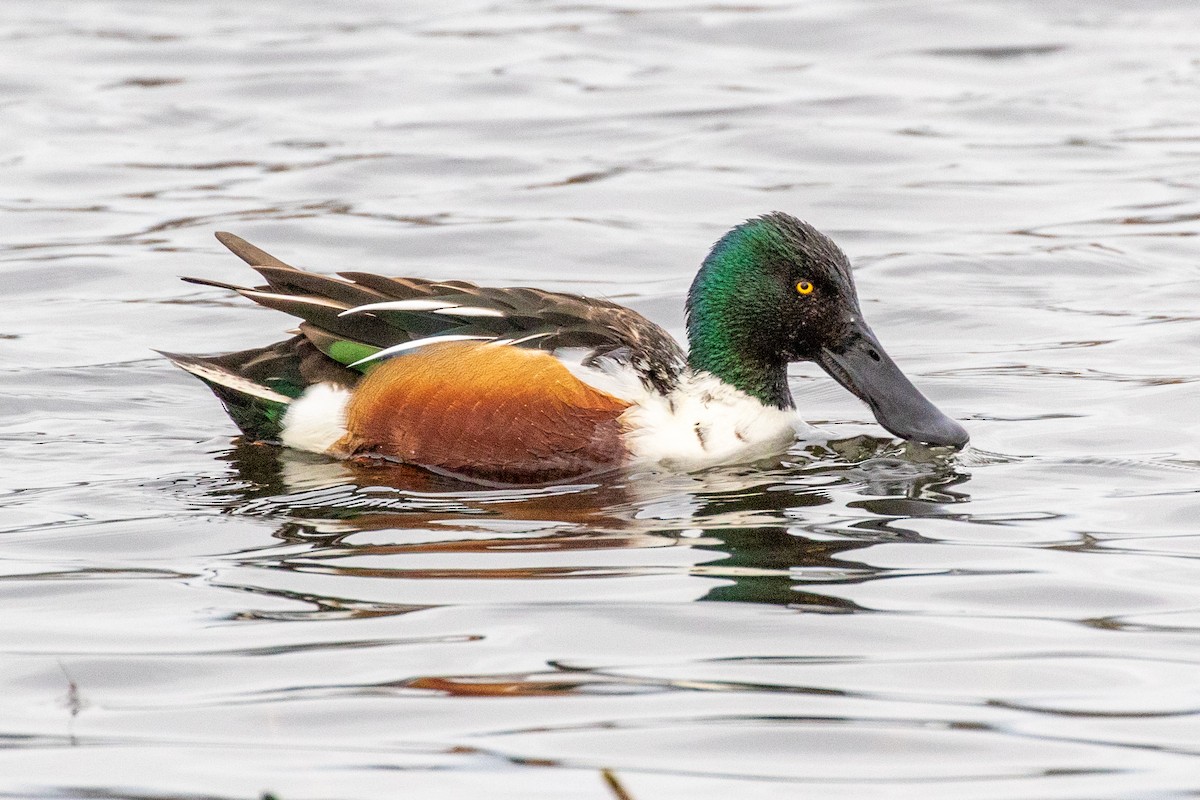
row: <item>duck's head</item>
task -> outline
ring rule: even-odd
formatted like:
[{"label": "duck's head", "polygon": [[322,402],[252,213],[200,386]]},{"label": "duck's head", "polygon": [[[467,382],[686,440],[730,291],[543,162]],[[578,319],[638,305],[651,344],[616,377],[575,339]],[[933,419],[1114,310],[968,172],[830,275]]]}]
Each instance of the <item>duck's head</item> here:
[{"label": "duck's head", "polygon": [[937,445],[964,446],[969,438],[966,430],[927,400],[892,361],[862,317],[848,258],[829,238],[791,215],[776,212],[749,221],[731,230],[714,245],[693,282],[688,299],[689,364],[695,369],[707,371],[767,404],[783,408],[794,407],[785,375],[788,361],[813,361],[870,406],[880,425],[901,438]]}]

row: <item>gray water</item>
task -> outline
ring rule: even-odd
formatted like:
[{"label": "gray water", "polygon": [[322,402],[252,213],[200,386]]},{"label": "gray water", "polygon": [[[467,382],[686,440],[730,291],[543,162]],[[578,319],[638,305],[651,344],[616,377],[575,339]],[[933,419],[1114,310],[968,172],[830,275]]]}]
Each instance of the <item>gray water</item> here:
[{"label": "gray water", "polygon": [[[1130,3],[1089,1],[690,3],[76,2],[7,0],[0,12],[0,797],[311,798],[614,798],[603,769],[633,798],[1179,798],[1200,796],[1200,271],[1200,7],[1190,0]],[[211,237],[228,229],[301,266],[570,290],[615,298],[681,333],[683,293],[710,243],[738,221],[779,208],[827,231],[853,258],[865,313],[893,356],[942,408],[969,426],[973,446],[953,457],[892,441],[860,403],[811,366],[796,367],[791,382],[803,413],[832,438],[798,443],[784,459],[687,475],[613,476],[600,482],[521,491],[475,490],[409,472],[372,472],[243,442],[208,390],[149,351],[218,352],[279,340],[290,319],[223,292],[178,282],[180,274],[244,283],[254,276]]]}]

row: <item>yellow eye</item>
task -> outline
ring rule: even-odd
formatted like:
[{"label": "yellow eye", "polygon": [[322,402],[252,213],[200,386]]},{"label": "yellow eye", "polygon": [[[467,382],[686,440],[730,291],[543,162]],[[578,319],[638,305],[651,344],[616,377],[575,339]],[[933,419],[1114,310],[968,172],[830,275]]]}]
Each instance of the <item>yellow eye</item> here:
[{"label": "yellow eye", "polygon": [[802,295],[810,295],[814,290],[814,284],[805,280],[797,283],[795,288],[798,293]]}]

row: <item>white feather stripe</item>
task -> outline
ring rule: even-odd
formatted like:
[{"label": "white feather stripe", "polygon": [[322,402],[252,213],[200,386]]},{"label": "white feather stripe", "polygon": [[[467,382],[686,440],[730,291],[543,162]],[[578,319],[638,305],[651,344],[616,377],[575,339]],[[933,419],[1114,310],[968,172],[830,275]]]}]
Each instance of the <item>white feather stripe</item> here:
[{"label": "white feather stripe", "polygon": [[269,401],[281,403],[286,405],[292,402],[291,398],[231,372],[215,368],[202,363],[179,361],[173,361],[177,366],[192,374],[245,394]]},{"label": "white feather stripe", "polygon": [[315,296],[286,294],[249,289],[240,289],[238,293],[250,298],[268,298],[299,303],[312,306],[334,309],[347,309],[345,304]]},{"label": "white feather stripe", "polygon": [[444,308],[435,310],[432,312],[439,314],[462,317],[505,317],[504,312],[494,309],[480,307],[466,306],[449,306]]},{"label": "white feather stripe", "polygon": [[498,339],[488,342],[487,346],[514,346],[538,339],[548,337],[554,335],[554,332],[541,332],[515,339]]},{"label": "white feather stripe", "polygon": [[409,300],[390,301],[368,304],[347,309],[338,315],[345,316],[376,311],[438,311],[445,308],[458,307],[455,303],[449,301],[420,299],[407,299]]},{"label": "white feather stripe", "polygon": [[491,340],[496,337],[490,336],[454,334],[427,337],[403,343],[386,348],[346,366],[352,368],[399,353],[437,343],[470,340]]}]

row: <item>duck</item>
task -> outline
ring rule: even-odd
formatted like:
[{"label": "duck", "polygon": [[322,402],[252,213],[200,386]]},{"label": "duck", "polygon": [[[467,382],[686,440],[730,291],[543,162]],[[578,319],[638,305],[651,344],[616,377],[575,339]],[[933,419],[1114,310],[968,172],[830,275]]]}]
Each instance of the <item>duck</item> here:
[{"label": "duck", "polygon": [[939,447],[962,448],[970,441],[966,429],[931,403],[890,358],[862,316],[849,259],[831,239],[795,216],[777,211],[750,219],[722,235],[705,256],[686,297],[687,351],[667,331],[634,310],[605,299],[531,288],[488,287],[465,281],[389,277],[349,270],[330,276],[295,268],[233,234],[218,231],[216,238],[266,281],[254,288],[187,276],[188,283],[224,289],[301,320],[289,339],[269,346],[209,356],[161,352],[170,361],[208,385],[246,439],[368,464],[403,464],[470,481],[501,485],[546,483],[638,466],[681,473],[781,455],[808,429],[797,411],[786,373],[791,362],[812,361],[868,405],[881,427],[902,439]]}]

